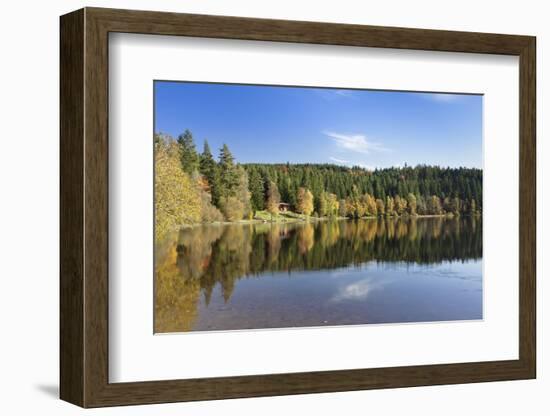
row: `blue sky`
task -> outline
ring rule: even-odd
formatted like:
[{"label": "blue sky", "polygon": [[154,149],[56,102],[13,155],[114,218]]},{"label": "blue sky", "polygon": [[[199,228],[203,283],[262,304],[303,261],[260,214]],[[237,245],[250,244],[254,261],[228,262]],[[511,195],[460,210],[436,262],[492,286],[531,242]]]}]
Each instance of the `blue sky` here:
[{"label": "blue sky", "polygon": [[186,129],[192,130],[198,150],[202,152],[203,142],[207,138],[215,157],[223,143],[227,143],[239,163],[331,163],[349,166],[356,165],[371,169],[395,166],[424,164],[457,167],[482,167],[482,95],[470,95],[290,87],[173,82],[155,81],[155,132],[162,132],[176,137]]}]

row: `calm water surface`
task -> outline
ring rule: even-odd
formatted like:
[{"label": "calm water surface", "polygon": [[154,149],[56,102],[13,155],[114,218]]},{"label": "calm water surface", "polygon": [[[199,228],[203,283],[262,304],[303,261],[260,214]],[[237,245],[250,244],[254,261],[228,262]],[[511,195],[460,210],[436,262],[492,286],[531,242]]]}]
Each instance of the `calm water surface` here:
[{"label": "calm water surface", "polygon": [[449,219],[440,218],[351,220],[291,224],[210,225],[184,229],[156,247],[155,332],[167,332],[223,330],[358,324],[469,320],[482,318],[482,224],[480,219],[472,218]]}]

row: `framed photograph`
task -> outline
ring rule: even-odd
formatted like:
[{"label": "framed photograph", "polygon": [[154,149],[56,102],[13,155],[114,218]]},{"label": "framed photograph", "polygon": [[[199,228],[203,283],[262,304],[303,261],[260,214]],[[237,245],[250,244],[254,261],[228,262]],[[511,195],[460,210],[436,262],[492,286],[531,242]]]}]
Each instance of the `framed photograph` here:
[{"label": "framed photograph", "polygon": [[535,288],[536,217],[535,78],[535,37],[91,8],[61,16],[61,147],[60,398],[83,407],[92,407],[526,379],[536,377]]}]

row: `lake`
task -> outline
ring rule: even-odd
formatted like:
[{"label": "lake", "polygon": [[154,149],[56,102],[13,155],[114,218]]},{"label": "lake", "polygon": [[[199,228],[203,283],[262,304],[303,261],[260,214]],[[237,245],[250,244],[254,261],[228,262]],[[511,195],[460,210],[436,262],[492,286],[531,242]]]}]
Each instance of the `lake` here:
[{"label": "lake", "polygon": [[447,321],[482,319],[482,221],[479,217],[435,218],[402,218],[322,221],[287,224],[261,223],[257,224],[208,225],[186,228],[155,246],[155,333],[249,329]]}]

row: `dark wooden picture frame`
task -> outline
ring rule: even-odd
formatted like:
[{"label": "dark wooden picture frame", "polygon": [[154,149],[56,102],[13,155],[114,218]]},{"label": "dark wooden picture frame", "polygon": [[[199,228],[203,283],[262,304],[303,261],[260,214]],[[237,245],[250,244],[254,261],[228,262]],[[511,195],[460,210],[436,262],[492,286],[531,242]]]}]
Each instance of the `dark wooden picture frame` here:
[{"label": "dark wooden picture frame", "polygon": [[[60,184],[61,189],[60,268],[60,395],[62,399],[83,407],[92,407],[342,391],[536,378],[536,274],[536,153],[535,130],[536,93],[535,84],[536,42],[534,37],[521,36],[275,20],[91,8],[85,8],[60,17],[60,61],[61,71],[60,112],[61,153]],[[298,373],[123,383],[110,383],[108,377],[108,141],[108,35],[115,32],[337,45],[510,55],[518,56],[520,68],[519,117],[520,192],[519,223],[519,359],[515,360]]]}]

